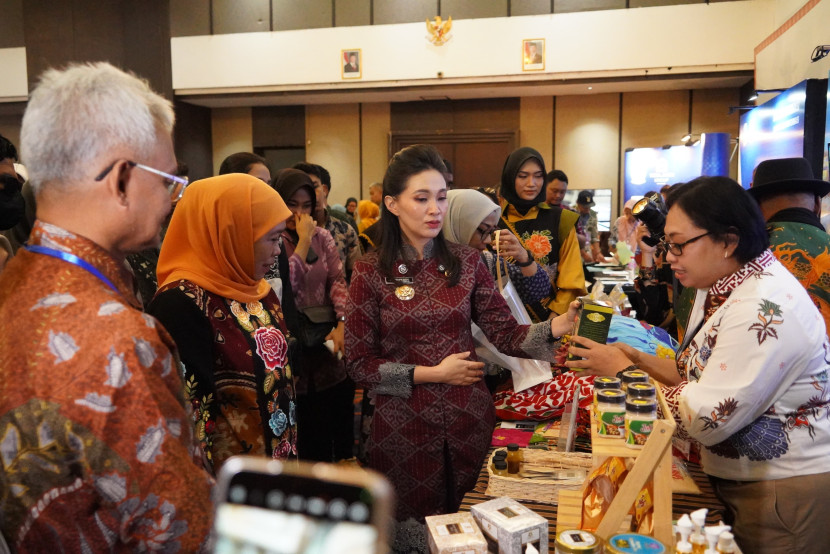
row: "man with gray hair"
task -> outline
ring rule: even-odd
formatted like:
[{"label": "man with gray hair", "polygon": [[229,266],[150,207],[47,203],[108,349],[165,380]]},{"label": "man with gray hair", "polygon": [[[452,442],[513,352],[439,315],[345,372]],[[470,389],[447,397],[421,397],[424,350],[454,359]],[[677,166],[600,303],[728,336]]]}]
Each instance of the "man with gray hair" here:
[{"label": "man with gray hair", "polygon": [[32,94],[21,125],[21,154],[37,199],[37,218],[28,242],[0,275],[0,475],[2,532],[13,551],[45,552],[59,545],[65,551],[96,552],[156,550],[194,552],[205,548],[211,522],[211,480],[194,439],[189,406],[185,405],[175,345],[158,321],[141,312],[124,260],[126,255],[158,244],[161,225],[187,181],[171,174],[177,169],[170,135],[175,117],[170,103],[152,91],[144,82],[103,62],[46,71]]}]

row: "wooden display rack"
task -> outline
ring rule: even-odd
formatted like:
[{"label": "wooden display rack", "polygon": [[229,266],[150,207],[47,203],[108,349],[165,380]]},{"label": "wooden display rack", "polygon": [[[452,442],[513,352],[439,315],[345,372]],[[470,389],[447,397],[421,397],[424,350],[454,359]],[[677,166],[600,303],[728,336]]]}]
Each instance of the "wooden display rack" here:
[{"label": "wooden display rack", "polygon": [[[670,548],[674,543],[674,534],[672,528],[672,457],[671,440],[675,430],[676,424],[658,383],[654,383],[663,417],[656,421],[651,434],[642,449],[633,449],[626,446],[623,441],[597,435],[595,423],[592,416],[592,453],[595,468],[609,457],[636,458],[595,533],[604,540],[619,532],[628,532],[627,527],[621,527],[637,495],[653,475],[653,536]],[[557,518],[557,534],[563,530],[580,528],[582,514],[582,501],[587,482],[579,491],[560,490]]]}]

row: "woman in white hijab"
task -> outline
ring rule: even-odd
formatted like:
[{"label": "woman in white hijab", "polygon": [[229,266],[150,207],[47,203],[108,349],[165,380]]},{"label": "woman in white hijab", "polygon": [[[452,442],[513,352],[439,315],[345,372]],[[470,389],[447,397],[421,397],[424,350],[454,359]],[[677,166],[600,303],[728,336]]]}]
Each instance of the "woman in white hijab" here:
[{"label": "woman in white hijab", "polygon": [[[493,251],[493,233],[497,230],[501,211],[500,207],[484,194],[472,189],[457,189],[448,191],[447,196],[448,204],[442,231],[447,240],[468,245],[482,252],[482,258],[496,279],[496,257]],[[544,271],[514,235],[509,230],[501,230],[499,246],[503,275],[507,274],[516,288],[523,303],[527,304],[535,302],[552,294],[551,285]]]}]

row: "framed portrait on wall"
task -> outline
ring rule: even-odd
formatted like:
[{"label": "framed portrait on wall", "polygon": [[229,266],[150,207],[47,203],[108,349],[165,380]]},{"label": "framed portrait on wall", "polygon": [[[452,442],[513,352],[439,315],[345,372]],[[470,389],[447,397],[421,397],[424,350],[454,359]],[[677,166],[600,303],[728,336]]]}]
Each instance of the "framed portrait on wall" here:
[{"label": "framed portrait on wall", "polygon": [[545,66],[545,39],[526,39],[522,41],[522,71],[537,71],[544,70]]},{"label": "framed portrait on wall", "polygon": [[347,49],[341,51],[342,79],[358,79],[362,77],[362,57],[360,49]]}]

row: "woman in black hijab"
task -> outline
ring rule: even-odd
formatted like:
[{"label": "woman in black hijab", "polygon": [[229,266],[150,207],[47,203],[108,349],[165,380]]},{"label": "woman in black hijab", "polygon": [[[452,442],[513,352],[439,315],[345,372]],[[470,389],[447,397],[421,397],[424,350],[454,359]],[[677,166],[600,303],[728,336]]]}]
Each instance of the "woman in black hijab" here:
[{"label": "woman in black hijab", "polygon": [[505,163],[502,174],[500,191],[502,212],[499,227],[508,229],[520,239],[522,245],[545,270],[549,277],[555,293],[550,297],[526,306],[532,319],[540,321],[567,311],[569,303],[578,296],[585,294],[585,282],[578,242],[575,234],[576,213],[556,207],[549,206],[545,201],[545,184],[546,168],[542,157],[534,148],[523,147],[510,154]]},{"label": "woman in black hijab", "polygon": [[[286,222],[286,228],[282,235],[284,252],[287,256],[292,298],[296,308],[296,322],[286,317],[289,330],[299,341],[299,352],[295,359],[298,427],[304,428],[305,438],[298,437],[298,456],[305,460],[332,462],[354,457],[353,411],[354,383],[347,375],[345,365],[339,353],[343,353],[344,321],[348,293],[342,264],[331,233],[315,224],[312,215],[315,211],[316,199],[311,178],[304,172],[293,169],[283,169],[274,176],[272,186],[281,195],[292,214]],[[285,271],[280,273],[285,280]]]}]

